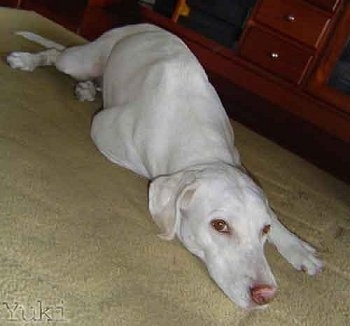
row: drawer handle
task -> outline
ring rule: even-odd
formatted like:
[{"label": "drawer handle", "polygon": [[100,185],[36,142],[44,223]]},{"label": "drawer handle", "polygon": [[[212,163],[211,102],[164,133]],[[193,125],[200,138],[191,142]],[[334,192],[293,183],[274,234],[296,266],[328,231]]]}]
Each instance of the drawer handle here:
[{"label": "drawer handle", "polygon": [[289,14],[285,16],[286,21],[292,23],[296,21],[296,17],[294,15],[290,14]]},{"label": "drawer handle", "polygon": [[279,58],[279,54],[276,52],[271,52],[270,55],[271,58],[275,60],[277,60]]}]

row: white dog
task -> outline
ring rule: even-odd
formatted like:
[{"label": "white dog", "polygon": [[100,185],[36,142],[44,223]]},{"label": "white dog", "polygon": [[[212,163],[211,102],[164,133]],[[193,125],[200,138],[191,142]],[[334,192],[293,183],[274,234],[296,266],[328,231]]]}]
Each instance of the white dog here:
[{"label": "white dog", "polygon": [[196,58],[179,38],[155,26],[142,24],[112,30],[104,34],[94,42],[66,49],[60,45],[29,32],[16,33],[52,49],[34,54],[16,51],[6,58],[12,68],[31,71],[39,66],[54,65],[61,71],[81,81],[77,86],[76,93],[81,100],[93,100],[97,90],[91,81],[102,76],[104,109],[95,116],[92,124],[91,135],[98,149],[111,161],[127,168],[151,180],[149,191],[149,207],[152,217],[162,232],[161,237],[170,240],[176,235],[186,248],[205,263],[211,276],[230,299],[245,309],[265,306],[276,294],[276,281],[265,258],[263,249],[266,239],[276,246],[278,250],[296,269],[307,271],[311,276],[321,270],[322,264],[314,255],[315,250],[286,229],[279,221],[271,209],[262,191],[245,172],[234,144],[233,131],[218,96]]}]

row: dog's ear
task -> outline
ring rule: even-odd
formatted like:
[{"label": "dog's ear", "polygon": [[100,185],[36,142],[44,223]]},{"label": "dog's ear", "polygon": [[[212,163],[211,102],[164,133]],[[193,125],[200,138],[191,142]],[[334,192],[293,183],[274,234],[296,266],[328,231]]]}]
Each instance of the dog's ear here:
[{"label": "dog's ear", "polygon": [[182,213],[190,203],[192,199],[196,189],[195,177],[187,173],[180,172],[169,176],[161,176],[152,181],[149,188],[149,208],[152,218],[161,230],[162,233],[159,235],[162,239],[169,240],[173,239],[179,224]]}]

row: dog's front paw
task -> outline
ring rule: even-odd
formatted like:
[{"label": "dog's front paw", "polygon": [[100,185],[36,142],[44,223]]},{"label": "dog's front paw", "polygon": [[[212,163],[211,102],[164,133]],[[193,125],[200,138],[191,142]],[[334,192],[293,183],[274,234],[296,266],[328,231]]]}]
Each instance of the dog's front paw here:
[{"label": "dog's front paw", "polygon": [[280,253],[285,257],[287,261],[293,265],[297,270],[302,270],[310,275],[314,275],[318,273],[322,270],[323,265],[322,261],[315,257],[315,249],[311,246],[298,238],[294,238],[288,245],[283,248],[279,248]]},{"label": "dog's front paw", "polygon": [[33,56],[31,53],[23,52],[14,52],[7,56],[7,63],[14,69],[19,69],[25,71],[33,71],[36,67],[35,60],[34,62]]},{"label": "dog's front paw", "polygon": [[92,81],[85,81],[77,83],[77,84],[75,88],[75,94],[79,101],[94,101],[96,96],[97,91],[95,85]]}]

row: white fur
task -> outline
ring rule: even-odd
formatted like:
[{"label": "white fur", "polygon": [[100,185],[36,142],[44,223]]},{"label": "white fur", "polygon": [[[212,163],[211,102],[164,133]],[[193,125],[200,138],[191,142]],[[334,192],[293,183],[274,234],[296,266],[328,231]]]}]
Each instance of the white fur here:
[{"label": "white fur", "polygon": [[[91,130],[91,136],[99,150],[110,160],[150,179],[149,200],[150,213],[162,232],[161,238],[171,239],[176,235],[188,250],[200,258],[206,265],[211,276],[228,296],[241,307],[252,308],[259,306],[252,300],[251,289],[258,285],[265,285],[275,290],[276,282],[264,255],[263,248],[266,238],[275,245],[280,253],[297,269],[303,269],[312,275],[321,270],[322,264],[314,255],[314,249],[286,229],[271,210],[262,191],[242,169],[239,155],[235,147],[232,129],[219,98],[198,61],[179,38],[155,26],[143,24],[111,30],[87,45],[69,48],[58,54],[49,50],[36,54],[12,53],[6,58],[12,67],[30,71],[39,65],[54,64],[60,70],[81,81],[89,81],[103,76],[103,93],[104,109],[94,117]],[[78,85],[77,92],[79,99],[93,100],[96,93],[91,82]],[[215,218],[225,220],[231,231],[227,234],[220,233],[210,225]],[[266,237],[261,230],[267,225],[271,225],[271,231]],[[50,44],[41,40],[41,44]]]}]

